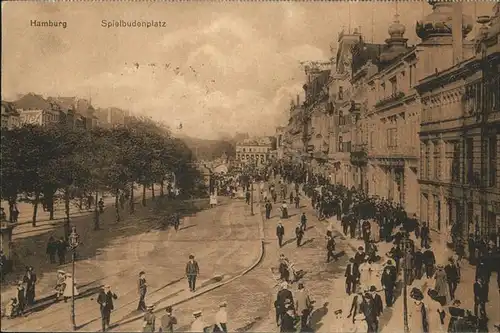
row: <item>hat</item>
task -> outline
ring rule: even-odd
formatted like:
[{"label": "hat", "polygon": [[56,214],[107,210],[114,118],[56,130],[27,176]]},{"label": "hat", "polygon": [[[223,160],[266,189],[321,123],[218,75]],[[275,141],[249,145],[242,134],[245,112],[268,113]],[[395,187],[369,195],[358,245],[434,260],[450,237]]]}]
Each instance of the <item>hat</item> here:
[{"label": "hat", "polygon": [[140,271],[139,274],[139,276],[142,275],[146,274],[145,273],[145,271]]},{"label": "hat", "polygon": [[387,265],[392,265],[392,261],[390,260],[388,260],[387,263]]},{"label": "hat", "polygon": [[165,309],[166,312],[171,313],[173,309],[172,310],[172,306],[167,306]]},{"label": "hat", "polygon": [[298,289],[304,289],[304,285],[301,281],[298,285]]},{"label": "hat", "polygon": [[190,254],[192,255],[189,255],[189,259],[194,259],[194,255]]},{"label": "hat", "polygon": [[227,306],[227,302],[225,301],[224,301],[220,303],[219,306],[220,307],[226,307]]},{"label": "hat", "polygon": [[365,249],[361,246],[357,248],[359,249],[357,250],[361,250],[361,251]]},{"label": "hat", "polygon": [[147,310],[151,310],[150,311],[154,309],[155,307],[155,305],[149,305],[148,307],[147,305]]},{"label": "hat", "polygon": [[374,292],[378,290],[377,289],[374,285],[372,285],[369,290],[370,292]]},{"label": "hat", "polygon": [[103,288],[108,289],[112,287],[108,284],[107,284],[103,286],[105,287]]},{"label": "hat", "polygon": [[202,315],[202,311],[198,310],[198,311],[193,312],[193,315],[196,319],[196,317],[200,317]]},{"label": "hat", "polygon": [[70,273],[66,273],[67,278],[68,277],[72,277],[72,274]]},{"label": "hat", "polygon": [[61,270],[58,270],[57,273],[65,274],[65,271]]},{"label": "hat", "polygon": [[413,288],[410,293],[410,297],[414,299],[415,300],[419,301],[423,300],[424,296],[421,290],[417,288]]},{"label": "hat", "polygon": [[286,281],[281,283],[281,287],[284,289],[287,289],[288,288],[288,284]]}]

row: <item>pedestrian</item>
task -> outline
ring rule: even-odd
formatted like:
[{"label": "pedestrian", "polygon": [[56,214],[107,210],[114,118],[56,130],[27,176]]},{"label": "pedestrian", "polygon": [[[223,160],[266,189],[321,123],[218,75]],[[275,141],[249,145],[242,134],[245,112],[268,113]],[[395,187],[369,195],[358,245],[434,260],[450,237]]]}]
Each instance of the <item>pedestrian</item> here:
[{"label": "pedestrian", "polygon": [[173,316],[173,310],[171,306],[167,306],[165,310],[166,314],[161,318],[161,325],[159,331],[159,332],[168,333],[173,333],[174,331],[174,325],[177,325],[177,320],[175,316]]},{"label": "pedestrian", "polygon": [[361,265],[364,261],[365,263],[366,254],[363,247],[361,246],[359,247],[358,247],[357,251],[354,257],[355,262],[359,265]]},{"label": "pedestrian", "polygon": [[105,285],[101,289],[97,299],[97,302],[100,306],[102,329],[103,332],[110,327],[111,312],[114,310],[114,305],[113,300],[116,300],[118,298],[116,294],[111,291],[110,285]]},{"label": "pedestrian", "polygon": [[327,252],[327,261],[325,262],[329,263],[332,258],[336,261],[338,260],[334,253],[335,249],[335,241],[333,237],[331,236],[326,236],[327,240],[326,248]]},{"label": "pedestrian", "polygon": [[280,222],[279,221],[276,230],[276,235],[278,239],[278,244],[280,248],[283,246],[283,239],[285,232],[285,230],[283,224]]},{"label": "pedestrian", "polygon": [[267,199],[265,205],[266,219],[270,219],[271,212],[272,208],[272,205],[270,201],[268,200]]},{"label": "pedestrian", "polygon": [[190,330],[190,332],[195,333],[202,333],[206,332],[206,325],[203,320],[202,315],[202,311],[196,311],[192,313],[194,317],[195,318],[191,325]]},{"label": "pedestrian", "polygon": [[304,232],[306,231],[307,227],[307,218],[304,212],[303,212],[301,216],[300,224]]},{"label": "pedestrian", "polygon": [[297,194],[294,199],[295,203],[295,208],[298,209],[300,208],[300,198],[298,194],[298,191]]},{"label": "pedestrian", "polygon": [[352,328],[349,333],[364,333],[368,332],[369,329],[367,321],[365,315],[362,313],[358,313],[358,314],[354,316],[353,321]]},{"label": "pedestrian", "polygon": [[436,291],[437,297],[438,297],[443,300],[444,304],[447,304],[450,300],[450,293],[448,288],[447,279],[446,273],[443,265],[438,265],[436,271],[434,278],[435,278],[435,285],[434,290]]},{"label": "pedestrian", "polygon": [[349,295],[355,291],[357,286],[359,282],[360,273],[359,270],[359,266],[355,260],[354,258],[350,258],[349,263],[346,268],[345,277],[346,293]]},{"label": "pedestrian", "polygon": [[415,288],[411,291],[411,297],[414,301],[410,311],[408,311],[410,333],[429,333],[429,320],[428,322],[429,315],[429,311],[427,306],[423,302],[423,293],[419,289]]},{"label": "pedestrian", "polygon": [[381,284],[384,290],[385,296],[386,306],[388,307],[392,307],[394,299],[394,290],[396,283],[396,277],[390,267],[385,267],[381,277]]},{"label": "pedestrian", "polygon": [[422,278],[423,272],[423,255],[420,249],[417,249],[414,254],[413,258],[414,272],[414,277],[419,280]]},{"label": "pedestrian", "polygon": [[77,297],[79,294],[76,281],[75,282],[71,273],[66,273],[65,277],[65,281],[64,285],[65,287],[63,292],[63,296],[64,302],[68,302],[66,301],[74,296]]},{"label": "pedestrian", "polygon": [[197,262],[194,258],[195,258],[193,254],[189,255],[189,261],[187,262],[185,271],[188,281],[188,285],[191,292],[194,292],[196,289],[196,280],[199,273],[199,266]]},{"label": "pedestrian", "polygon": [[151,333],[155,332],[155,325],[156,317],[154,313],[153,313],[155,306],[151,305],[147,307],[147,311],[144,315],[143,320],[143,332],[151,332]]},{"label": "pedestrian", "polygon": [[56,301],[59,301],[63,294],[65,289],[66,275],[65,271],[61,270],[58,270],[57,273],[57,280],[55,289],[56,291]]},{"label": "pedestrian", "polygon": [[294,202],[294,199],[293,192],[290,192],[289,199],[289,203],[291,206]]},{"label": "pedestrian", "polygon": [[436,260],[435,261],[435,256],[433,252],[430,248],[427,248],[425,252],[423,254],[423,261],[425,268],[425,272],[427,279],[430,279],[434,274],[434,267]]},{"label": "pedestrian", "polygon": [[104,213],[104,203],[103,198],[100,198],[98,202],[99,213],[102,213],[100,214]]},{"label": "pedestrian", "polygon": [[176,232],[179,230],[180,222],[180,214],[177,212],[175,213],[174,214],[173,220],[174,224],[174,228]]},{"label": "pedestrian", "polygon": [[371,294],[367,291],[366,291],[363,298],[363,304],[361,308],[365,317],[365,319],[367,323],[368,329],[367,333],[376,333],[377,331],[378,323],[377,316],[375,308],[374,300]]},{"label": "pedestrian", "polygon": [[371,277],[371,268],[372,270],[371,263],[367,260],[366,256],[365,259],[359,266],[359,270],[360,274],[359,281],[360,285],[366,286],[370,286],[372,278]]},{"label": "pedestrian", "polygon": [[137,310],[145,312],[147,309],[145,301],[145,297],[147,292],[147,287],[148,285],[146,279],[146,275],[145,271],[141,271],[140,273],[139,271],[138,289],[139,299]]},{"label": "pedestrian", "polygon": [[370,295],[373,300],[373,302],[374,310],[373,308],[375,319],[375,332],[378,332],[379,317],[382,315],[383,311],[383,302],[381,296],[378,294],[377,289],[375,285],[372,285],[369,290],[370,291]]},{"label": "pedestrian", "polygon": [[274,303],[276,314],[276,322],[277,326],[280,326],[282,322],[282,317],[285,312],[286,312],[286,307],[287,299],[289,303],[293,306],[294,302],[293,294],[292,293],[288,288],[288,283],[286,282],[282,282],[280,286],[280,289],[277,294],[276,299]]},{"label": "pedestrian", "polygon": [[283,219],[287,219],[288,217],[288,207],[286,201],[283,201],[281,208],[282,215],[281,218]]},{"label": "pedestrian", "polygon": [[49,262],[52,264],[56,263],[56,259],[55,258],[57,250],[57,242],[54,238],[53,236],[50,236],[47,244],[46,253],[47,254],[49,258]]},{"label": "pedestrian", "polygon": [[430,241],[430,230],[428,225],[424,222],[421,228],[420,233],[421,244],[421,248],[428,248]]},{"label": "pedestrian", "polygon": [[459,275],[458,268],[454,261],[452,257],[451,257],[447,260],[449,261],[447,265],[444,268],[446,274],[446,278],[449,289],[450,296],[451,300],[455,300],[455,292],[457,288],[459,280]]},{"label": "pedestrian", "polygon": [[[436,332],[441,333],[446,332],[444,325],[444,321],[446,314],[443,308],[443,302],[439,300],[433,300],[428,304],[429,312],[428,320],[429,322],[429,328],[430,332]],[[429,289],[428,295],[431,295]]]},{"label": "pedestrian", "polygon": [[2,249],[0,249],[0,278],[1,282],[4,282],[5,280],[5,275],[7,272],[7,259]]},{"label": "pedestrian", "polygon": [[64,265],[65,263],[66,253],[68,248],[68,244],[64,238],[65,237],[60,237],[60,239],[57,244],[57,253],[59,261],[59,265]]},{"label": "pedestrian", "polygon": [[12,319],[19,315],[19,308],[17,300],[15,297],[12,297],[8,302],[5,307],[5,312],[4,316],[8,319]]},{"label": "pedestrian", "polygon": [[296,328],[295,328],[298,321],[300,320],[295,311],[293,305],[292,301],[290,299],[286,299],[284,306],[284,310],[281,316],[280,328],[280,332],[283,333],[294,333],[296,332]]},{"label": "pedestrian", "polygon": [[212,332],[222,332],[226,333],[228,332],[227,327],[227,302],[224,301],[219,304],[219,309],[215,316],[215,323]]},{"label": "pedestrian", "polygon": [[245,201],[248,206],[250,203],[250,198],[251,196],[249,191],[247,190],[245,194]]},{"label": "pedestrian", "polygon": [[280,261],[278,271],[279,269],[280,276],[280,280],[288,282],[290,279],[290,272],[288,264],[286,259],[284,255],[282,253],[280,256]]},{"label": "pedestrian", "polygon": [[308,319],[312,309],[312,303],[310,297],[304,287],[304,283],[298,283],[298,290],[295,296],[295,309],[298,316],[300,316],[300,322],[301,332],[307,331],[308,327]]},{"label": "pedestrian", "polygon": [[18,283],[17,290],[17,304],[18,314],[21,315],[23,314],[26,306],[26,291],[24,287],[24,283],[23,281],[19,281]]},{"label": "pedestrian", "polygon": [[476,244],[474,235],[471,232],[468,237],[468,247],[469,257],[468,255],[469,264],[474,265],[475,265],[476,261],[475,258]]},{"label": "pedestrian", "polygon": [[363,290],[362,286],[358,285],[355,290],[355,294],[352,299],[349,312],[347,318],[351,318],[352,323],[356,322],[355,321],[356,315],[363,313],[364,298]]},{"label": "pedestrian", "polygon": [[27,266],[26,268],[26,272],[24,276],[23,281],[26,285],[26,305],[31,306],[35,304],[35,295],[36,297],[35,286],[37,281],[37,277],[33,270],[33,266]]},{"label": "pedestrian", "polygon": [[12,217],[12,222],[17,223],[18,221],[18,219],[20,212],[18,208],[16,202],[14,205],[11,213]]},{"label": "pedestrian", "polygon": [[488,297],[487,289],[483,279],[482,277],[478,277],[473,287],[474,295],[474,314],[477,318],[480,312],[486,313],[486,309],[485,305],[487,301]]},{"label": "pedestrian", "polygon": [[296,237],[296,242],[298,248],[299,246],[300,248],[301,244],[304,234],[304,230],[301,225],[300,222],[296,227],[295,231]]},{"label": "pedestrian", "polygon": [[3,222],[7,221],[7,216],[3,207],[0,207],[0,221]]}]

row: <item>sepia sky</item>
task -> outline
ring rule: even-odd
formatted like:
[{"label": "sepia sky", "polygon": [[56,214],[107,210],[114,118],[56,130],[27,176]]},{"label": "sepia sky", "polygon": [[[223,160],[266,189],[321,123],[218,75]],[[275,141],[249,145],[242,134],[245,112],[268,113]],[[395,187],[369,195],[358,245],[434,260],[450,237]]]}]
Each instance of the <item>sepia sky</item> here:
[{"label": "sepia sky", "polygon": [[[338,34],[342,27],[359,27],[368,42],[382,43],[388,36],[387,29],[396,11],[395,3],[369,3],[253,2],[249,3],[203,2],[180,3],[164,2],[133,3],[129,2],[81,3],[2,2],[2,100],[14,100],[20,94],[32,92],[48,96],[76,96],[84,98],[91,96],[93,104],[98,107],[114,106],[145,114],[174,126],[181,121],[185,135],[214,139],[224,133],[247,132],[254,135],[273,134],[275,126],[286,123],[290,99],[303,90],[304,74],[299,60],[326,60],[331,56],[330,45],[335,46]],[[397,4],[400,21],[407,26],[406,35],[411,45],[418,42],[414,23],[432,10],[430,4],[413,2]],[[109,28],[102,27],[102,20],[149,21],[164,21],[166,27],[148,28],[141,27]],[[469,15],[490,15],[493,2],[463,5]],[[67,27],[30,27],[30,20],[67,21]]]}]

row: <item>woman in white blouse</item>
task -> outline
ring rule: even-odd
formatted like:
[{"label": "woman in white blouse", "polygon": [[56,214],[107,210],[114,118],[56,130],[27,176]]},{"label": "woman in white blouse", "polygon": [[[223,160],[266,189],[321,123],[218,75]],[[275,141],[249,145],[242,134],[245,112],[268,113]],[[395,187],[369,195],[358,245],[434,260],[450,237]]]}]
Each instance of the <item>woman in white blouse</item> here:
[{"label": "woman in white blouse", "polygon": [[370,286],[371,280],[371,274],[372,266],[370,262],[366,261],[366,257],[365,260],[362,264],[359,265],[360,277],[360,285],[366,286]]},{"label": "woman in white blouse", "polygon": [[215,324],[213,330],[213,332],[223,332],[227,333],[227,312],[226,310],[227,304],[226,302],[222,302],[219,306],[219,311],[216,313],[215,318]]}]

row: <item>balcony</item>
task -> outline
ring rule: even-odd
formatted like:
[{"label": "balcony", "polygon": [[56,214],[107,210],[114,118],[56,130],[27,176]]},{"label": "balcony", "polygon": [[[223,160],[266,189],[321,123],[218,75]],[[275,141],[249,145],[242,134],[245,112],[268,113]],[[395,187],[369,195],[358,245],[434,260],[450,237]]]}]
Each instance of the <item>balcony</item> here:
[{"label": "balcony", "polygon": [[367,146],[365,145],[354,145],[352,150],[350,153],[350,161],[352,165],[360,167],[367,165],[368,159]]},{"label": "balcony", "polygon": [[403,98],[405,95],[405,93],[403,92],[396,92],[387,97],[382,99],[375,103],[375,107],[378,108],[382,107],[398,100]]}]

